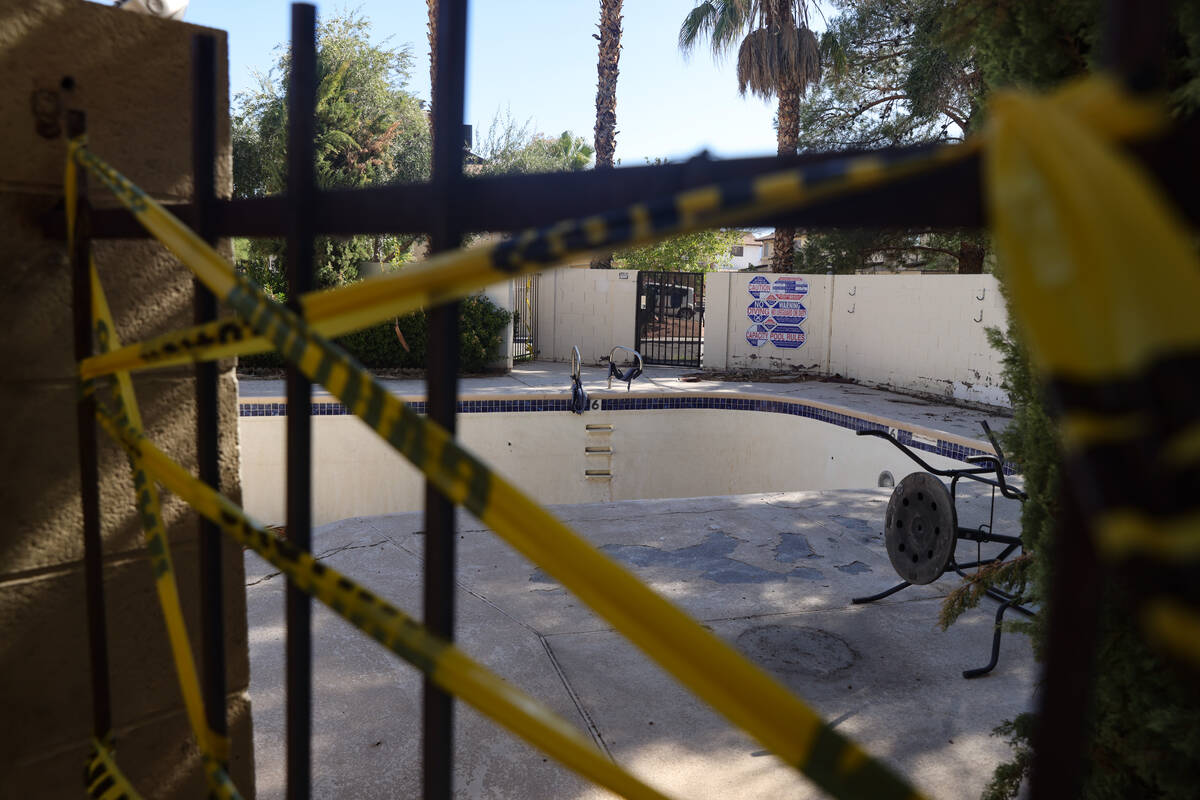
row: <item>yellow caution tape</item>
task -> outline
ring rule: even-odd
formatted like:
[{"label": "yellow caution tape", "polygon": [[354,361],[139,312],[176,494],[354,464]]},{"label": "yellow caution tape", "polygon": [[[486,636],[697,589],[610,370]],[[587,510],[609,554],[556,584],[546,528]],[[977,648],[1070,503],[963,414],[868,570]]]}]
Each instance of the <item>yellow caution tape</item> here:
[{"label": "yellow caution tape", "polygon": [[1143,624],[1154,640],[1164,644],[1177,655],[1190,662],[1193,667],[1200,668],[1200,614],[1194,609],[1170,598],[1162,597],[1152,597],[1144,603],[1142,613]]},{"label": "yellow caution tape", "polygon": [[115,761],[113,752],[107,744],[93,738],[84,771],[84,782],[88,796],[96,800],[141,800],[141,797],[128,780],[120,771]]},{"label": "yellow caution tape", "polygon": [[[138,513],[141,522],[182,696],[190,725],[202,755],[211,793],[216,797],[234,800],[240,796],[223,767],[229,760],[228,738],[213,731],[207,724],[202,693],[183,614],[158,492],[136,459],[131,459]],[[92,316],[97,343],[102,353],[119,344],[108,304],[94,263],[89,253],[89,273],[92,286]],[[118,412],[135,430],[142,430],[142,422],[129,372],[114,373],[115,395]],[[77,198],[77,188],[73,162],[68,162],[65,196],[68,224],[68,240],[73,242],[75,226],[74,211]]]},{"label": "yellow caution tape", "polygon": [[[72,155],[112,187],[124,204],[215,293],[309,378],[321,384],[418,468],[451,500],[464,506],[529,559],[547,571],[698,696],[835,797],[886,800],[920,796],[899,777],[826,724],[819,715],[772,678],[645,585],[459,446],[442,428],[420,416],[390,394],[344,352],[314,332],[296,316],[239,275],[210,247],[158,204],[78,144],[72,144]],[[495,274],[454,268],[443,261],[445,294],[427,296],[431,302],[443,302],[476,280],[493,281]],[[674,197],[673,212],[693,223],[705,209],[719,210],[720,198],[700,190]],[[747,184],[747,190],[760,191],[780,209],[788,205],[779,198],[796,197],[800,174],[792,170],[792,184],[762,178]],[[520,265],[523,251],[539,241],[538,234],[504,244],[502,263]],[[361,283],[338,291],[330,314],[346,314],[361,324],[352,307],[341,305],[348,296],[362,302]],[[551,250],[561,230],[540,238]],[[402,298],[383,305],[390,317]],[[589,242],[608,241],[597,234]]]},{"label": "yellow caution tape", "polygon": [[293,585],[321,601],[345,620],[423,672],[439,685],[569,768],[624,797],[665,800],[664,796],[608,760],[589,740],[551,710],[480,665],[455,646],[436,635],[384,599],[251,520],[240,508],[193,476],[163,453],[125,420],[101,410],[96,414],[103,428],[127,449],[152,477],[246,547],[250,548],[288,576]]},{"label": "yellow caution tape", "polygon": [[[422,264],[347,286],[310,293],[300,299],[306,321],[322,336],[335,337],[416,309],[458,299],[495,282],[527,272],[549,268],[597,249],[639,246],[687,232],[742,223],[918,173],[970,155],[976,148],[974,142],[886,160],[876,155],[849,158],[686,191],[670,197],[605,214],[560,222],[545,228],[528,230],[498,244],[437,255]],[[120,370],[132,370],[263,352],[273,348],[267,339],[255,335],[250,326],[235,320],[220,320],[163,335],[85,360],[79,370],[85,379]],[[183,261],[214,276],[231,274],[231,268],[216,251],[204,251],[201,240],[182,223],[153,203],[134,185],[85,148],[72,146],[71,155],[107,184],[138,217],[142,224]],[[228,278],[218,278],[221,286],[228,286]]]},{"label": "yellow caution tape", "polygon": [[1200,469],[1200,322],[1200,265],[1194,235],[1142,167],[1114,144],[1119,138],[1162,130],[1168,121],[1161,103],[1129,96],[1116,82],[1098,75],[1069,86],[1048,99],[1017,92],[997,92],[991,100],[984,165],[995,242],[1018,321],[1059,415],[1070,480],[1080,497],[1101,557],[1114,565],[1136,560],[1155,564],[1155,575],[1135,587],[1144,600],[1138,614],[1150,639],[1200,666],[1200,649],[1190,637],[1200,630],[1200,608],[1160,598],[1164,586],[1195,585],[1183,570],[1200,566],[1200,498],[1192,489]]}]

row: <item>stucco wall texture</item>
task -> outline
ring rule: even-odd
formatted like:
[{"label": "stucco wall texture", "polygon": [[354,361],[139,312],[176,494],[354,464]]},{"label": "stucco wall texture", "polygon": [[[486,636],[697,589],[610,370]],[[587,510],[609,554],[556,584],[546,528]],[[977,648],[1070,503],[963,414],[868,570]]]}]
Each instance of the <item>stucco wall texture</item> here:
[{"label": "stucco wall texture", "polygon": [[[838,375],[869,385],[929,396],[994,406],[1009,406],[1009,398],[1002,384],[1002,361],[987,339],[988,327],[1007,328],[1007,311],[995,277],[986,275],[793,275],[710,272],[705,275],[703,368],[717,370],[810,371],[817,374]],[[614,345],[633,346],[638,272],[561,269],[542,274],[539,283],[539,337],[542,360],[570,361],[572,346],[578,346],[585,364],[598,364]],[[782,276],[806,280],[804,344],[786,349],[763,341],[757,347],[747,340],[750,280],[776,280]]]},{"label": "stucco wall texture", "polygon": [[[0,797],[81,797],[82,767],[91,731],[91,702],[82,559],[82,524],[77,456],[70,269],[65,242],[47,236],[43,222],[60,217],[66,137],[39,135],[30,103],[35,90],[54,92],[60,108],[86,111],[92,148],[157,199],[182,202],[190,197],[191,36],[205,29],[74,0],[27,3],[0,1],[0,230],[4,267],[0,272],[0,366],[0,408],[5,432],[0,439],[0,644]],[[196,750],[190,736],[134,505],[131,477],[123,454],[100,433],[100,490],[114,727],[119,765],[146,797],[202,797],[205,793]],[[122,341],[131,342],[191,323],[193,298],[191,275],[155,243],[97,242],[96,259]],[[224,551],[228,706],[234,779],[246,797],[254,794],[249,713],[247,636],[241,549],[226,541]],[[135,384],[148,434],[173,457],[195,471],[195,404],[191,368],[137,374]],[[198,658],[197,517],[176,498],[163,496],[181,598]],[[240,497],[235,377],[231,362],[221,364],[220,390],[222,491]],[[217,187],[226,196],[232,188],[225,33],[206,30],[217,37],[220,64]],[[101,207],[115,201],[93,180],[91,195]]]}]

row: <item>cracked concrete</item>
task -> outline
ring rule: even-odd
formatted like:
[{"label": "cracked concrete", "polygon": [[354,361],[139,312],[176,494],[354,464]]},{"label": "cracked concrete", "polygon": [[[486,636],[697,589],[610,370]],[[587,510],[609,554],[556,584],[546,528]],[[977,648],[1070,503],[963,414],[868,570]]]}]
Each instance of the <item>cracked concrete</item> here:
[{"label": "cracked concrete", "polygon": [[[339,553],[351,550],[367,549],[383,545],[388,544],[387,540],[383,540],[370,544],[360,544],[346,545],[333,548],[323,552],[316,553],[315,557],[317,561],[324,561],[329,557]],[[251,587],[272,579],[282,574],[279,570],[262,574],[252,580],[247,581],[245,585]],[[267,564],[267,562],[260,560],[260,564]],[[246,573],[248,578],[250,573]]]},{"label": "cracked concrete", "polygon": [[[988,677],[966,682],[960,670],[984,664],[990,651],[993,603],[970,613],[944,633],[935,627],[939,603],[956,579],[907,589],[872,605],[853,606],[849,599],[883,590],[897,582],[880,535],[887,490],[814,492],[569,506],[552,509],[582,535],[775,675],[837,726],[936,797],[976,797],[1008,748],[989,731],[1030,706],[1035,670],[1027,641],[1018,635],[1005,635],[999,667]],[[696,798],[817,798],[806,781],[701,704],[578,601],[468,515],[460,512],[457,639],[468,654],[553,708],[617,761],[670,796]],[[371,798],[419,795],[420,681],[417,672],[320,607],[314,613],[314,794]],[[456,717],[456,797],[596,799],[605,795],[460,704]],[[321,558],[413,614],[419,614],[423,540],[419,513],[344,520],[316,531],[314,541]],[[246,559],[258,790],[263,798],[283,797],[283,581],[267,580],[271,568],[251,553]],[[959,503],[965,525],[986,521],[989,497],[975,492]],[[996,530],[1012,529],[1016,510],[1003,505]],[[960,559],[975,555],[975,546],[960,545]]]}]

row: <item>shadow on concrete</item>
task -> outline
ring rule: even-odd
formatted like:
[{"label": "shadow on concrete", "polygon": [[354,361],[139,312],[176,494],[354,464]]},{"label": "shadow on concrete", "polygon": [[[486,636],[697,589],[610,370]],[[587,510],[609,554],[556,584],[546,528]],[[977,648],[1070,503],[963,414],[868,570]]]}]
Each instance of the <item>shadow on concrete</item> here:
[{"label": "shadow on concrete", "polygon": [[[936,797],[976,797],[1008,747],[988,734],[997,724],[1029,708],[1036,669],[1026,640],[1006,635],[998,668],[987,678],[965,682],[960,671],[987,661],[994,609],[990,604],[969,613],[945,633],[935,627],[939,603],[958,578],[912,588],[870,606],[850,606],[850,597],[876,592],[898,581],[884,551],[881,531],[888,490],[811,492],[557,507],[554,511],[580,533],[778,678],[854,739]],[[621,764],[672,796],[764,798],[819,796],[807,782],[697,700],[546,575],[464,513],[459,530],[459,640],[467,653],[539,699],[586,732]],[[348,793],[363,797],[413,796],[419,792],[420,681],[415,671],[323,609],[316,614],[315,794]],[[460,797],[606,797],[468,709],[459,709],[456,792]],[[254,723],[259,793],[264,798],[283,796],[282,580],[250,555],[247,566]],[[342,521],[317,532],[317,550],[330,563],[413,613],[420,608],[421,514],[403,514]],[[973,513],[986,513],[987,498],[975,493],[963,503],[963,525]]]}]

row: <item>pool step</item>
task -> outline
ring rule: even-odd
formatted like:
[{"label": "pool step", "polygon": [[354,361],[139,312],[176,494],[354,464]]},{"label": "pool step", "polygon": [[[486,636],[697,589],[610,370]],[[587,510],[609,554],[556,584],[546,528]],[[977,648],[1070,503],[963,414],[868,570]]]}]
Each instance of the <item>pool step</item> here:
[{"label": "pool step", "polygon": [[613,424],[590,423],[585,425],[585,445],[584,449],[585,461],[584,475],[587,480],[612,481],[612,458],[613,454],[612,437],[614,428]]}]

